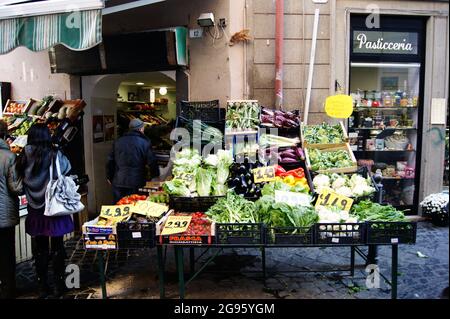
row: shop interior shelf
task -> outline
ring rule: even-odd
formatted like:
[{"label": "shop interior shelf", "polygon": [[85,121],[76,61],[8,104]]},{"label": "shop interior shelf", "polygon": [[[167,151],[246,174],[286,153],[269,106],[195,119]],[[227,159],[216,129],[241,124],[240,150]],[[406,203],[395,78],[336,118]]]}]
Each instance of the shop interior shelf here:
[{"label": "shop interior shelf", "polygon": [[355,110],[416,110],[419,108],[417,107],[395,107],[383,106],[377,107],[363,106],[362,106],[355,107]]},{"label": "shop interior shelf", "polygon": [[366,127],[359,128],[355,127],[351,127],[350,130],[417,130],[417,128],[415,127],[387,127],[383,129],[375,127],[368,128]]},{"label": "shop interior shelf", "polygon": [[400,153],[412,153],[417,151],[415,150],[355,150],[352,152],[357,153],[391,153],[395,152]]}]

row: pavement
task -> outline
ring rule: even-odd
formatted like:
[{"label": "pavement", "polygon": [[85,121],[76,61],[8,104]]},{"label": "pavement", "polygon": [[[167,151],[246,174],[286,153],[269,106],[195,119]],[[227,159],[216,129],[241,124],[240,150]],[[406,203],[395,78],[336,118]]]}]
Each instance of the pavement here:
[{"label": "pavement", "polygon": [[[391,287],[381,278],[379,288],[367,289],[366,284],[367,273],[364,260],[357,255],[355,276],[351,277],[349,272],[350,258],[350,247],[335,247],[333,248],[277,248],[267,249],[267,266],[269,274],[265,287],[261,277],[261,257],[259,249],[226,249],[197,277],[187,286],[186,298],[191,299],[211,298],[216,299],[271,299],[275,298],[288,299],[390,299]],[[436,227],[428,222],[419,222],[416,245],[399,245],[398,299],[430,299],[449,298],[443,295],[443,290],[449,286],[449,227]],[[159,299],[159,285],[156,258],[156,248],[143,250],[121,250],[108,253],[106,263],[107,287],[108,299]],[[66,243],[70,259],[68,263],[79,265],[81,282],[79,289],[71,289],[65,298],[70,299],[91,299],[102,298],[97,264],[98,256],[96,252],[84,250],[80,241],[74,240]],[[37,292],[33,268],[33,264],[30,260],[17,266],[17,282],[19,298],[36,298]],[[178,298],[178,289],[173,248],[168,248],[166,254],[166,298]],[[379,246],[379,268],[381,274],[390,279],[390,262],[391,250],[390,246]],[[213,252],[207,252],[199,261],[204,261]],[[189,254],[187,249],[185,265],[189,265],[187,257]],[[304,272],[318,270],[329,272]],[[346,271],[335,271],[340,268]],[[197,249],[197,258],[200,253]]]}]

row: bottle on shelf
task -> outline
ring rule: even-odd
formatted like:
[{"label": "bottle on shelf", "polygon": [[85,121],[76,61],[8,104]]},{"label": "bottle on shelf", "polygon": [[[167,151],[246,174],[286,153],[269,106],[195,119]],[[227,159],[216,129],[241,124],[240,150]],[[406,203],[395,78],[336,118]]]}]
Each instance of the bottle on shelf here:
[{"label": "bottle on shelf", "polygon": [[386,92],[383,92],[383,100],[382,102],[383,106],[388,107],[392,107],[392,99],[390,93]]},{"label": "bottle on shelf", "polygon": [[408,96],[406,92],[406,91],[402,93],[402,97],[400,101],[400,106],[403,107],[407,107],[408,105]]}]

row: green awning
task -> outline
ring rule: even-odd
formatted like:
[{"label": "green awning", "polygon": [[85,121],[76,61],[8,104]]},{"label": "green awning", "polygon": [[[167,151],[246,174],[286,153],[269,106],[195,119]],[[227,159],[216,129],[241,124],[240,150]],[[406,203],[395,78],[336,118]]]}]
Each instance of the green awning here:
[{"label": "green awning", "polygon": [[24,46],[33,51],[38,51],[45,50],[57,44],[62,44],[73,50],[83,50],[91,48],[98,44],[102,41],[102,14],[101,10],[87,10],[83,11],[65,13],[44,15],[0,20],[0,54],[4,54],[9,52],[20,46]]}]

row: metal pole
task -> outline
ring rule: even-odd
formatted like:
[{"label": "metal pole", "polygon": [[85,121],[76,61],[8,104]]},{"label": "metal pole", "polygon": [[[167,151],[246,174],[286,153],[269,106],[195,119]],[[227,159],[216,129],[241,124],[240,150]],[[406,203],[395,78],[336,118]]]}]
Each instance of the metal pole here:
[{"label": "metal pole", "polygon": [[397,283],[398,275],[398,246],[399,245],[396,244],[392,245],[392,272],[391,277],[392,275],[391,284],[391,298],[393,299],[397,299],[397,289],[398,281]]},{"label": "metal pole", "polygon": [[190,249],[190,271],[191,277],[195,272],[195,248],[192,247],[188,249]]},{"label": "metal pole", "polygon": [[283,52],[284,30],[284,0],[276,0],[276,28],[275,51],[275,67],[276,71],[275,78],[275,108],[283,108]]},{"label": "metal pole", "polygon": [[373,264],[378,264],[378,260],[377,247],[378,249],[377,245],[369,245],[368,248],[368,254],[367,258],[366,265]]},{"label": "metal pole", "polygon": [[317,36],[319,20],[319,15],[320,11],[319,9],[315,9],[315,16],[313,30],[313,34],[311,48],[310,63],[309,68],[309,72],[307,88],[307,92],[305,104],[304,117],[304,123],[306,126],[308,122],[308,118],[310,103],[312,87],[313,73],[314,71],[315,55],[317,40]]},{"label": "metal pole", "polygon": [[105,276],[104,257],[104,252],[102,251],[101,250],[98,254],[98,264],[100,276],[100,280],[102,293],[102,299],[107,299],[107,295],[106,284]]},{"label": "metal pole", "polygon": [[261,247],[262,263],[262,270],[263,278],[264,288],[266,285],[266,252],[265,247]]},{"label": "metal pole", "polygon": [[179,284],[179,293],[180,299],[184,299],[185,295],[185,291],[184,272],[184,265],[183,248],[178,246],[175,246],[176,261],[178,274]]},{"label": "metal pole", "polygon": [[160,299],[164,299],[165,297],[165,277],[164,264],[163,257],[162,246],[157,246],[157,257],[159,276],[159,285],[160,295]]}]

